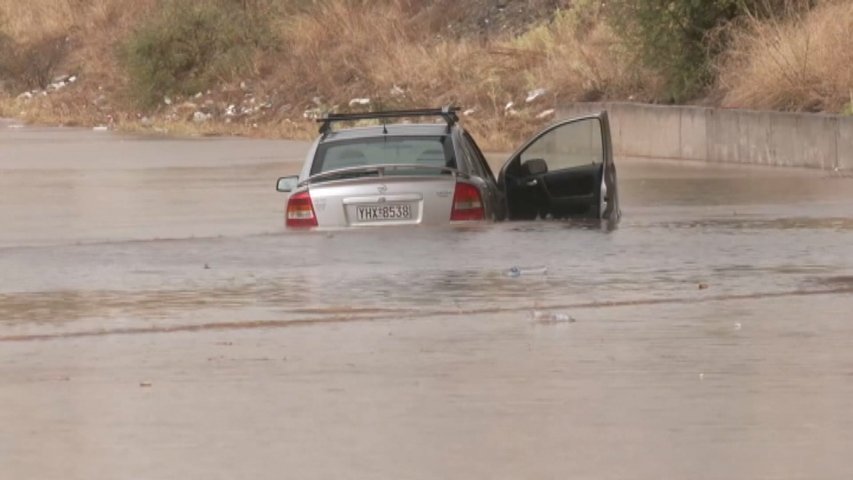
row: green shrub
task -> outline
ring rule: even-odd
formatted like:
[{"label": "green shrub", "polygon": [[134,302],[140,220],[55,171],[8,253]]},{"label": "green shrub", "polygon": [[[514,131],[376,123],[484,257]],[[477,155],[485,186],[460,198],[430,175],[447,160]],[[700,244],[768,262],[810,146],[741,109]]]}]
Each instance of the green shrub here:
[{"label": "green shrub", "polygon": [[121,55],[122,63],[129,78],[133,96],[140,104],[151,106],[167,95],[196,93],[212,86],[217,82],[251,70],[255,56],[259,51],[276,47],[276,39],[265,18],[261,17],[250,5],[234,0],[206,0],[190,2],[179,0],[164,0],[158,13],[132,33],[122,47]]},{"label": "green shrub", "polygon": [[698,94],[713,78],[710,59],[718,53],[714,42],[709,42],[709,35],[716,29],[737,16],[740,10],[740,5],[737,0],[618,0],[613,4],[612,19],[625,40],[638,50],[645,64],[659,71],[665,80],[670,101],[681,102]]},{"label": "green shrub", "polygon": [[610,6],[610,19],[628,45],[637,51],[645,65],[658,71],[666,81],[667,100],[673,102],[683,102],[702,94],[714,80],[715,74],[712,66],[716,58],[728,47],[727,26],[739,18],[772,18],[779,19],[796,15],[814,8],[819,3],[815,0],[614,0]]}]

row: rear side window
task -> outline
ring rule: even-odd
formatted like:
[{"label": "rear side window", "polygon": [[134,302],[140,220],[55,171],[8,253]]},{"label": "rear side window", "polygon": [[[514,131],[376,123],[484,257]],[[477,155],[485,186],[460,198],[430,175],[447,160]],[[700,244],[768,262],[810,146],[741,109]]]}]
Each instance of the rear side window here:
[{"label": "rear side window", "polygon": [[377,165],[411,165],[431,167],[446,167],[457,168],[449,136],[426,137],[422,136],[412,137],[384,136],[331,142],[319,145],[311,169],[311,174],[315,174],[354,167]]},{"label": "rear side window", "polygon": [[494,176],[488,163],[478,146],[468,132],[464,132],[464,139],[466,140],[461,143],[471,158],[478,173],[494,181]]}]

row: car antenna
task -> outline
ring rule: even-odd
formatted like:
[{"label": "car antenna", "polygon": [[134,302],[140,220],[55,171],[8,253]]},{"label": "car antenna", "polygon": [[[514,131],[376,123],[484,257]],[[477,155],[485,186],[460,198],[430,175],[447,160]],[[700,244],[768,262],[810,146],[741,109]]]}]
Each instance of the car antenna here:
[{"label": "car antenna", "polygon": [[[387,124],[387,119],[382,117],[381,121],[383,129],[382,131],[384,135],[388,135]],[[383,103],[381,99],[377,101],[377,105],[376,106],[380,112],[383,111]]]}]

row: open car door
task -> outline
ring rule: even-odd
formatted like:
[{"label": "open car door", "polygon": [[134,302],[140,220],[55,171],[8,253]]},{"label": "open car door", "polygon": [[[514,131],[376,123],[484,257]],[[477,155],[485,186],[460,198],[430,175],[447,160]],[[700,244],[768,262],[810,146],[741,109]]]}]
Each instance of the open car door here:
[{"label": "open car door", "polygon": [[546,128],[535,135],[512,155],[501,170],[498,184],[505,190],[509,220],[529,220],[540,218],[587,218],[617,221],[621,214],[619,207],[616,172],[613,160],[609,121],[606,111],[596,115],[561,121]]}]

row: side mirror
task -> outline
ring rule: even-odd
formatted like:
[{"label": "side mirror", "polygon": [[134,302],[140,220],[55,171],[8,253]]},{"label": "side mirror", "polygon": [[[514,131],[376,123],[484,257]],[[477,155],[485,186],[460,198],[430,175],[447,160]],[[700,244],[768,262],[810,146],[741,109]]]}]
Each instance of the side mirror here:
[{"label": "side mirror", "polygon": [[527,176],[532,176],[546,173],[548,172],[548,168],[547,164],[544,159],[534,158],[536,159],[530,159],[526,161],[522,164],[522,172]]},{"label": "side mirror", "polygon": [[298,185],[298,176],[289,176],[287,177],[282,177],[278,179],[276,188],[278,192],[290,192],[296,189]]}]

